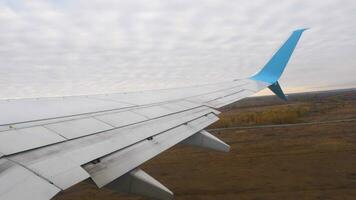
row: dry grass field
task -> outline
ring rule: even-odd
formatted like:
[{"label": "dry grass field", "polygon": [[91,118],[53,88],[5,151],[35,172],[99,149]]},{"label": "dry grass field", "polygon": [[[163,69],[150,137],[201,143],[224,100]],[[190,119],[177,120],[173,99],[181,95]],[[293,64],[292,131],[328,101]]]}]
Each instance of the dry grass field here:
[{"label": "dry grass field", "polygon": [[[356,199],[356,121],[350,121],[298,126],[286,126],[263,128],[238,128],[230,130],[215,130],[211,132],[232,146],[231,153],[222,153],[187,147],[177,146],[144,164],[142,168],[173,191],[177,200],[209,200],[222,199],[226,200],[245,199],[253,200],[266,199]],[[284,124],[326,121],[340,119],[356,119],[356,90],[338,91],[289,95],[289,102],[283,102],[273,97],[262,97],[250,98],[223,109],[222,120],[210,128],[219,128],[240,126],[251,126],[273,124]],[[141,197],[118,194],[106,189],[98,189],[88,181],[79,184],[58,195],[55,200],[129,200],[144,199]]]}]

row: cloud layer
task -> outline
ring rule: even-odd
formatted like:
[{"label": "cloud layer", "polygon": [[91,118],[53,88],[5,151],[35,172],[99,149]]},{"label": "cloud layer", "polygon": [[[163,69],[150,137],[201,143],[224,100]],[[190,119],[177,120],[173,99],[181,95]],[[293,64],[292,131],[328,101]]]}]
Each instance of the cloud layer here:
[{"label": "cloud layer", "polygon": [[220,81],[248,76],[260,69],[273,53],[289,35],[292,30],[304,27],[312,28],[303,37],[281,81],[290,91],[337,87],[356,87],[356,25],[356,0],[328,0],[324,1],[292,0],[287,1],[257,0],[250,1],[236,0],[138,0],[117,1],[113,0],[66,0],[30,1],[8,0],[0,2],[0,68],[1,72],[0,87],[0,98],[67,95],[76,94],[99,93],[172,87]]}]

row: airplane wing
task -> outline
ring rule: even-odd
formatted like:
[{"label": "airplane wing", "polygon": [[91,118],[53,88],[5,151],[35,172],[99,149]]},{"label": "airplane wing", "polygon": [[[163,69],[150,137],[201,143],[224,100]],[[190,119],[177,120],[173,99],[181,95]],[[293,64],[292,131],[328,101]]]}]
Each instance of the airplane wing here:
[{"label": "airplane wing", "polygon": [[220,151],[229,151],[229,146],[203,129],[218,120],[219,108],[232,103],[256,93],[268,87],[282,99],[287,99],[277,82],[280,77],[300,37],[305,29],[295,30],[291,35],[260,72],[249,78],[189,87],[138,92],[47,98],[0,100],[0,200],[19,200],[28,199],[45,200],[50,199],[59,192],[89,178],[99,187],[106,187],[114,190],[138,194],[158,199],[169,199],[173,198],[173,193],[157,181],[138,168],[143,163],[179,143],[204,147]]}]

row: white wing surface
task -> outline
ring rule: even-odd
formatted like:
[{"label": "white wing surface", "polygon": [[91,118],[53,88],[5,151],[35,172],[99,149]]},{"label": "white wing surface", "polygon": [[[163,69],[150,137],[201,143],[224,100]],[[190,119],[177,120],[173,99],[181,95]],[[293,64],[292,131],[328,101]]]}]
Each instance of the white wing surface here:
[{"label": "white wing surface", "polygon": [[99,187],[106,187],[117,190],[146,196],[158,199],[169,199],[173,197],[173,193],[147,174],[138,168],[141,164],[175,145],[179,143],[205,147],[221,151],[229,151],[229,146],[203,129],[218,120],[219,108],[232,103],[256,93],[268,87],[280,97],[285,98],[278,81],[304,29],[295,31],[259,73],[249,78],[191,87],[138,92],[66,97],[6,100],[0,100],[0,200],[16,200],[29,199],[45,200],[50,199],[59,192],[68,188],[77,183],[89,178]]}]

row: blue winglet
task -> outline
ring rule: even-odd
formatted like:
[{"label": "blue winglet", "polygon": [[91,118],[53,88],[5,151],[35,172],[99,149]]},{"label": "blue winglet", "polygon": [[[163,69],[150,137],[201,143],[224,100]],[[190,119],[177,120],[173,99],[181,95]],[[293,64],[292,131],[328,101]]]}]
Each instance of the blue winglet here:
[{"label": "blue winglet", "polygon": [[274,83],[279,79],[283,72],[296,46],[302,34],[306,29],[298,29],[300,30],[295,30],[287,40],[281,47],[273,56],[263,68],[263,69],[249,79],[257,80],[273,84]]},{"label": "blue winglet", "polygon": [[256,80],[266,82],[271,84],[268,88],[273,92],[280,98],[284,100],[287,100],[287,98],[283,92],[278,82],[278,81],[284,70],[297,44],[302,34],[306,29],[298,29],[300,30],[295,30],[287,40],[273,56],[268,62],[263,68],[261,68],[263,69],[249,79]]}]

